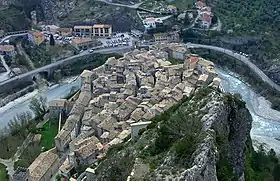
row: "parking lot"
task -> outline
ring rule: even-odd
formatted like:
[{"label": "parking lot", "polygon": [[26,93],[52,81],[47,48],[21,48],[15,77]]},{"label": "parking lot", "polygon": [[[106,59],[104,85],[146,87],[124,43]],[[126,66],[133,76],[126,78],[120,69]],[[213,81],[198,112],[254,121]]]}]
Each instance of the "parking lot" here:
[{"label": "parking lot", "polygon": [[132,39],[128,33],[119,33],[117,34],[116,34],[110,37],[99,38],[99,39],[102,43],[105,48],[109,47],[126,46],[130,46],[132,43]]}]

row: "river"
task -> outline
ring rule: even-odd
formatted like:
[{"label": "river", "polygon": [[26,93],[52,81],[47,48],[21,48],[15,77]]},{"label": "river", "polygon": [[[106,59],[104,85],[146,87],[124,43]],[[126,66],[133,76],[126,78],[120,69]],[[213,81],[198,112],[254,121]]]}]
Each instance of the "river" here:
[{"label": "river", "polygon": [[36,90],[21,97],[9,103],[3,107],[0,108],[0,119],[1,123],[0,126],[0,130],[3,129],[14,116],[23,112],[30,111],[29,106],[31,98],[35,96],[35,97],[42,96],[47,98],[47,101],[65,97],[66,96],[70,93],[73,87],[79,87],[80,85],[80,80],[79,78],[75,80],[72,78],[73,79],[68,79],[63,81],[62,83],[54,85],[50,87],[45,88],[45,89],[40,91]]},{"label": "river", "polygon": [[222,80],[222,85],[225,91],[233,93],[239,93],[242,97],[242,99],[246,102],[246,106],[252,115],[253,121],[251,133],[251,137],[253,141],[254,145],[258,145],[260,143],[265,143],[268,148],[272,148],[278,153],[280,153],[280,142],[274,138],[280,138],[280,112],[274,110],[270,108],[270,103],[261,96],[255,93],[250,86],[240,80],[226,71],[216,68],[217,73],[218,72],[219,76]]},{"label": "river", "polygon": [[[217,71],[222,80],[222,85],[225,91],[233,93],[239,93],[242,97],[253,118],[253,123],[251,133],[252,141],[256,140],[260,143],[266,143],[269,148],[274,148],[276,152],[280,152],[280,142],[274,138],[280,138],[280,112],[274,110],[270,108],[270,103],[262,97],[257,94],[246,84],[228,72],[217,68]],[[51,87],[44,90],[40,92],[37,90],[22,97],[8,104],[0,109],[0,113],[1,121],[0,129],[4,128],[11,119],[18,113],[24,112],[29,110],[28,106],[32,97],[35,96],[41,95],[46,97],[48,101],[59,98],[63,97],[69,94],[72,88],[80,85],[80,79],[66,83],[66,82]]]}]

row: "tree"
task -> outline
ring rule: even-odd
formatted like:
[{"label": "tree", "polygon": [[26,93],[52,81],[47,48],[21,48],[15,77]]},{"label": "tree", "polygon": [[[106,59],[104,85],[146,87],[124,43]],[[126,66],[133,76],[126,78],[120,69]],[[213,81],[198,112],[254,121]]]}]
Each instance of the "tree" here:
[{"label": "tree", "polygon": [[39,98],[33,97],[30,103],[29,107],[33,112],[35,115],[35,117],[40,117],[44,115],[47,111],[47,107],[46,102],[47,101],[45,97],[39,96]]},{"label": "tree", "polygon": [[55,45],[55,41],[53,35],[51,33],[50,38],[50,45],[53,46]]}]

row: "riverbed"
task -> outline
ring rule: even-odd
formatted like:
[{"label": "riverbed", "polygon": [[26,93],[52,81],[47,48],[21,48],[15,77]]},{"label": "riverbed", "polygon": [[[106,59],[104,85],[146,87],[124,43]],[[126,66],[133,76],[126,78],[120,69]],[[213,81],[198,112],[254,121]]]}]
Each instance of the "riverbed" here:
[{"label": "riverbed", "polygon": [[[253,123],[251,133],[252,140],[260,143],[265,143],[268,148],[273,148],[276,152],[280,153],[280,141],[278,141],[274,138],[280,138],[280,112],[274,110],[270,108],[270,103],[262,97],[255,93],[251,87],[230,73],[221,69],[217,68],[217,71],[222,80],[222,85],[225,91],[233,93],[239,93],[244,101],[251,114],[253,119]],[[7,124],[16,114],[30,110],[29,107],[30,99],[35,96],[39,96],[40,95],[46,97],[48,101],[55,99],[61,98],[69,94],[73,87],[79,87],[80,83],[80,79],[73,80],[65,80],[61,83],[45,89],[41,91],[36,90],[16,100],[11,102],[5,106],[0,109],[0,116],[1,120],[0,129],[3,129]],[[256,146],[256,142],[254,142]]]},{"label": "riverbed", "polygon": [[0,126],[0,130],[4,128],[8,123],[9,121],[13,119],[14,116],[23,112],[30,111],[29,106],[31,99],[34,97],[42,96],[47,98],[47,101],[62,98],[66,96],[70,93],[72,89],[77,88],[79,87],[81,83],[79,78],[77,79],[71,78],[73,79],[67,79],[62,81],[62,83],[53,85],[54,86],[44,88],[43,90],[39,90],[37,89],[32,92],[25,95],[9,103],[3,107],[0,108],[0,119],[1,123]]},{"label": "riverbed", "polygon": [[251,133],[251,137],[254,143],[254,145],[258,145],[260,143],[265,143],[268,148],[273,148],[276,152],[280,153],[280,141],[278,141],[274,138],[280,138],[280,112],[270,108],[271,104],[263,97],[255,93],[251,87],[233,75],[226,71],[217,68],[216,71],[218,72],[219,76],[222,80],[222,85],[225,91],[233,93],[239,93],[242,97],[242,99],[246,102],[246,106],[252,115],[253,121]]}]

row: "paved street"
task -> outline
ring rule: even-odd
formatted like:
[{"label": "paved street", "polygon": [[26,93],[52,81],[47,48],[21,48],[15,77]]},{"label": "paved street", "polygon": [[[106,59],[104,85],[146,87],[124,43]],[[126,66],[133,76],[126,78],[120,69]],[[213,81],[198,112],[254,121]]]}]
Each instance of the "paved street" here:
[{"label": "paved street", "polygon": [[106,0],[95,0],[97,1],[112,5],[114,6],[125,7],[133,9],[137,9],[143,2],[132,5],[129,5],[117,3],[113,3]]},{"label": "paved street", "polygon": [[0,82],[2,82],[10,78],[9,74],[10,74],[11,71],[9,67],[6,63],[4,57],[5,56],[0,55],[0,58],[3,66],[5,67],[6,71],[5,73],[1,73],[0,76]]},{"label": "paved street", "polygon": [[19,33],[21,34],[16,34],[7,36],[0,40],[0,44],[1,44],[6,40],[11,39],[9,38],[14,37],[23,36],[27,34],[28,33]]},{"label": "paved street", "polygon": [[273,88],[280,92],[280,86],[272,81],[267,75],[254,64],[246,57],[235,52],[234,51],[219,47],[207,45],[198,44],[188,43],[186,44],[187,48],[202,48],[209,49],[224,53],[237,59],[241,61],[245,64],[259,76],[262,80],[268,84]]}]

